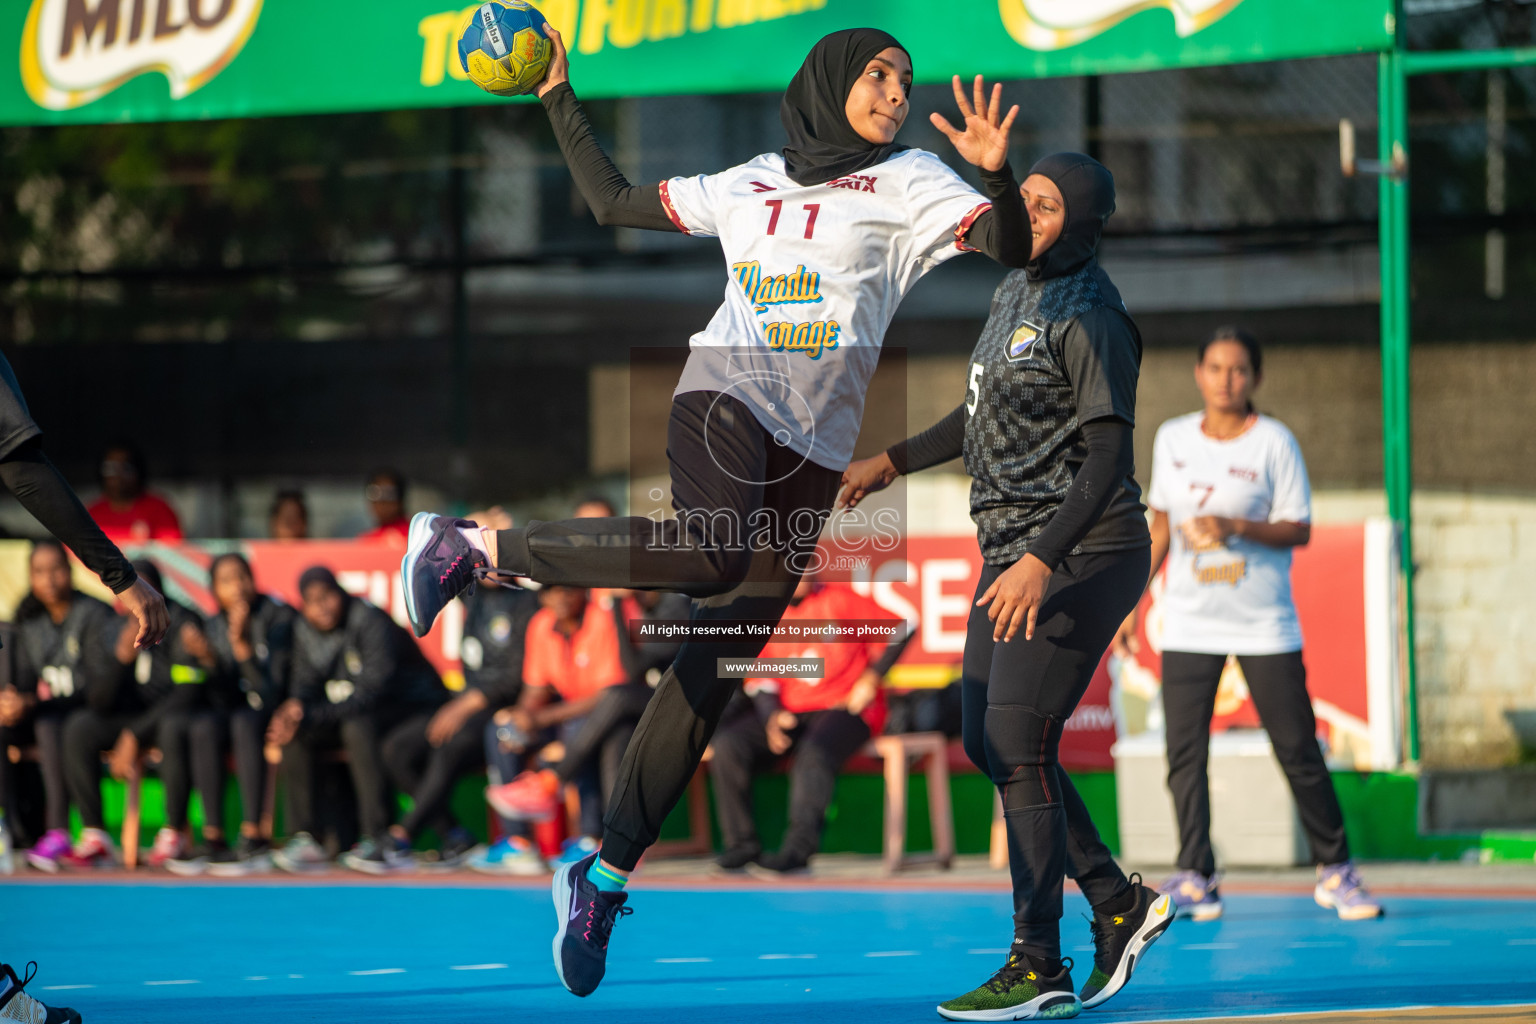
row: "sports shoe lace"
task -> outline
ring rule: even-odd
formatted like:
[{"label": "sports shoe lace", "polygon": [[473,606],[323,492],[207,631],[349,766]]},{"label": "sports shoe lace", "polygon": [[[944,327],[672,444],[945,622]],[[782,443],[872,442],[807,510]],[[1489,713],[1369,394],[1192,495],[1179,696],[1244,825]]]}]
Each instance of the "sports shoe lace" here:
[{"label": "sports shoe lace", "polygon": [[1339,890],[1342,898],[1347,899],[1360,895],[1364,895],[1364,883],[1351,862],[1339,870]]},{"label": "sports shoe lace", "polygon": [[[982,987],[1000,995],[1007,993],[1029,974],[1035,973],[1026,957],[1016,954],[1010,954],[1005,963]],[[1070,971],[1073,965],[1071,958],[1063,958],[1061,962],[1064,970]]]},{"label": "sports shoe lace", "polygon": [[10,991],[12,997],[23,992],[27,984],[36,977],[38,969],[37,961],[31,961],[27,964],[24,977],[18,978],[13,968],[7,964],[0,964],[0,971],[9,976],[13,984]]},{"label": "sports shoe lace", "polygon": [[595,899],[590,901],[587,913],[587,929],[583,936],[586,941],[596,941],[600,949],[606,950],[613,926],[619,918],[634,913],[633,909],[621,903]]}]

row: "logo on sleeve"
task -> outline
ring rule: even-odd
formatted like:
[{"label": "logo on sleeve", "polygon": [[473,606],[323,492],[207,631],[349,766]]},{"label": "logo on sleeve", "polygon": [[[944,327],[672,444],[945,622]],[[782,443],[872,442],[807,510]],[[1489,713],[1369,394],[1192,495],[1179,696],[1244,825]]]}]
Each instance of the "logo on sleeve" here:
[{"label": "logo on sleeve", "polygon": [[1029,351],[1034,342],[1041,337],[1043,330],[1040,326],[1024,321],[1013,333],[1006,346],[1006,358],[1010,361],[1016,362],[1026,359]]}]

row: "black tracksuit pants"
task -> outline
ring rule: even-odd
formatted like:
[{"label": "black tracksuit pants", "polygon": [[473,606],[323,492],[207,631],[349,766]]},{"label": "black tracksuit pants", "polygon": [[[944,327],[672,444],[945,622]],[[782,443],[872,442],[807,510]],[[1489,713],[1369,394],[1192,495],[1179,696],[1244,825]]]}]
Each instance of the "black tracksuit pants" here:
[{"label": "black tracksuit pants", "polygon": [[[1076,708],[1116,630],[1138,601],[1149,570],[1149,549],[1136,550],[1074,555],[1064,559],[1049,579],[1032,640],[1025,640],[1022,627],[1010,642],[995,642],[987,608],[972,606],[963,663],[963,741],[969,758],[994,781],[1002,796],[1013,887],[1016,941],[1024,953],[1049,960],[1059,959],[1063,877],[1070,873],[1095,909],[1124,897],[1130,884],[1100,838],[1082,800],[1057,758],[1062,727]],[[976,594],[977,600],[1006,567],[984,565]]]},{"label": "black tracksuit pants", "polygon": [[[800,577],[814,556],[815,542],[838,489],[841,473],[808,461],[770,437],[744,403],[715,392],[692,392],[674,398],[667,430],[673,505],[680,515],[659,523],[642,516],[531,523],[498,535],[498,566],[548,585],[600,586],[677,591],[694,597],[693,621],[780,620]],[[605,819],[603,860],[623,870],[632,870],[685,790],[736,685],[718,678],[718,658],[746,659],[759,655],[765,641],[754,638],[736,641],[684,643],[649,701],[620,767]],[[747,543],[764,523],[770,524],[768,544]]]},{"label": "black tracksuit pants", "polygon": [[395,787],[412,797],[413,807],[400,823],[413,840],[428,827],[435,829],[440,838],[460,823],[454,816],[450,806],[454,786],[459,778],[484,764],[483,735],[495,712],[487,709],[470,718],[465,725],[441,746],[433,747],[426,736],[426,727],[433,715],[426,713],[411,716],[389,733],[383,744],[383,757],[386,770]]},{"label": "black tracksuit pants", "polygon": [[101,760],[103,752],[112,748],[123,730],[133,719],[132,714],[104,715],[90,709],[80,709],[71,713],[64,722],[62,742],[64,772],[70,800],[79,812],[83,828],[105,829],[101,789]]},{"label": "black tracksuit pants", "polygon": [[595,765],[598,771],[606,806],[618,777],[620,765],[637,726],[655,692],[648,684],[631,682],[606,688],[590,712],[582,718],[580,726],[565,741],[565,755],[555,770],[562,785],[574,782],[582,773]]},{"label": "black tracksuit pants", "polygon": [[[1270,655],[1237,655],[1257,712],[1289,783],[1316,864],[1336,864],[1350,859],[1341,808],[1316,736],[1316,721],[1306,686],[1306,671],[1301,651]],[[1166,726],[1169,788],[1174,800],[1180,836],[1179,867],[1210,876],[1217,870],[1210,837],[1210,802],[1208,768],[1210,731],[1219,681],[1226,660],[1224,655],[1164,651],[1162,692]]]},{"label": "black tracksuit pants", "polygon": [[357,800],[359,830],[363,837],[380,837],[390,825],[389,788],[383,762],[382,739],[393,727],[421,710],[412,707],[386,709],[381,707],[370,713],[311,728],[301,727],[298,736],[283,749],[283,768],[289,796],[290,833],[305,832],[316,835],[320,823],[317,802],[319,775],[325,753],[339,749],[346,751],[349,772]]},{"label": "black tracksuit pants", "polygon": [[[840,708],[800,713],[792,734],[788,822],[781,850],[808,858],[817,851],[841,766],[870,739],[870,731],[863,719]],[[753,812],[752,786],[754,777],[782,755],[773,754],[768,745],[766,728],[755,712],[734,718],[714,736],[711,772],[716,806],[726,849],[760,848]]]},{"label": "black tracksuit pants", "polygon": [[265,736],[270,717],[270,711],[241,707],[231,711],[228,716],[228,728],[230,744],[240,796],[242,825],[255,826],[260,824],[263,807],[268,766],[265,757]]},{"label": "black tracksuit pants", "polygon": [[225,718],[219,711],[204,708],[195,710],[167,712],[156,724],[153,742],[162,754],[158,772],[163,787],[166,812],[165,826],[179,831],[187,825],[190,793],[194,785],[203,800],[204,826],[223,829],[225,767],[224,754]]},{"label": "black tracksuit pants", "polygon": [[[43,786],[44,804],[43,826],[46,830],[69,829],[69,795],[64,766],[63,732],[68,713],[79,708],[57,701],[39,703],[28,717],[13,727],[0,727],[0,811],[4,811],[12,829],[18,829],[23,819],[17,814],[21,769],[6,756],[7,747],[22,748],[36,744]],[[25,836],[33,842],[41,837]]]}]

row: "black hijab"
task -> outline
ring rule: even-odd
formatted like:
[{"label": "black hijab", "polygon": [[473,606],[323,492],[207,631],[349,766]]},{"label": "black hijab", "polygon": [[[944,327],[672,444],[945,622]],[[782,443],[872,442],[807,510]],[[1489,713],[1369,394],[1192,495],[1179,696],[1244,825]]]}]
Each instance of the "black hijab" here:
[{"label": "black hijab", "polygon": [[816,43],[786,89],[781,105],[781,119],[789,143],[782,149],[787,175],[801,186],[821,184],[885,161],[908,147],[894,143],[876,146],[861,137],[849,124],[845,111],[848,94],[870,60],[890,46],[905,50],[895,38],[879,29],[857,28],[830,33]]},{"label": "black hijab", "polygon": [[1025,269],[1029,280],[1041,280],[1071,275],[1094,258],[1104,225],[1115,208],[1115,188],[1112,174],[1099,162],[1083,154],[1063,152],[1044,157],[1030,169],[1029,174],[1042,174],[1056,185],[1064,200],[1064,224],[1059,238],[1044,254],[1028,263]]}]

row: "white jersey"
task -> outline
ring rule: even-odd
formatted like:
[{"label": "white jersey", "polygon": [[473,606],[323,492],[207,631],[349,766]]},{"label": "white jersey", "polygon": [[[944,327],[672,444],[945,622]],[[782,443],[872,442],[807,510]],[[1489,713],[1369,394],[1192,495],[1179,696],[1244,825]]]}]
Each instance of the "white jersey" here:
[{"label": "white jersey", "polygon": [[687,234],[718,237],[731,273],[723,303],[706,328],[690,339],[691,353],[675,394],[704,390],[727,392],[746,403],[775,440],[824,467],[840,471],[850,462],[861,423],[865,392],[877,364],[883,336],[903,296],[927,271],[964,250],[961,236],[990,203],[931,152],[911,148],[882,163],[817,186],[800,186],[786,175],[782,156],[771,153],[717,174],[661,182],[662,202],[676,226]]},{"label": "white jersey", "polygon": [[1193,413],[1166,421],[1156,432],[1148,505],[1169,516],[1170,544],[1162,603],[1162,649],[1206,654],[1277,654],[1301,650],[1302,636],[1290,589],[1291,552],[1234,536],[1215,548],[1195,550],[1185,542],[1179,524],[1199,516],[1218,516],[1264,522],[1310,522],[1310,487],[1304,460],[1293,434],[1279,421],[1262,415],[1237,438],[1216,440],[1201,432],[1203,413]]}]

